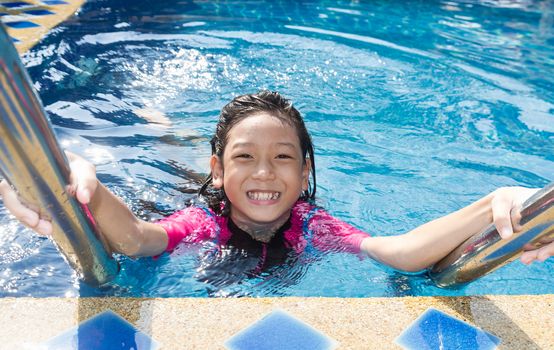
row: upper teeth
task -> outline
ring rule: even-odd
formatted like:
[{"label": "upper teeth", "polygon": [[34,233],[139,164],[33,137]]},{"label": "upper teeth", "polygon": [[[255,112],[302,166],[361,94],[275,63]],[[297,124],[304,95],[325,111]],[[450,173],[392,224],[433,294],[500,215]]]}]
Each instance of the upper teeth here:
[{"label": "upper teeth", "polygon": [[248,196],[250,199],[257,200],[274,200],[278,198],[279,196],[279,192],[248,192]]}]

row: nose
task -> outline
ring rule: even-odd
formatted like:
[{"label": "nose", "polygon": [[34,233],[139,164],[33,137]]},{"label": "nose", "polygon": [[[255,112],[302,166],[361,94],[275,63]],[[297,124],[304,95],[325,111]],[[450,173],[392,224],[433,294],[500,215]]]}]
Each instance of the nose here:
[{"label": "nose", "polygon": [[273,180],[275,179],[275,174],[272,163],[271,162],[265,161],[260,161],[256,166],[256,167],[252,176],[253,179],[258,180],[264,181]]}]

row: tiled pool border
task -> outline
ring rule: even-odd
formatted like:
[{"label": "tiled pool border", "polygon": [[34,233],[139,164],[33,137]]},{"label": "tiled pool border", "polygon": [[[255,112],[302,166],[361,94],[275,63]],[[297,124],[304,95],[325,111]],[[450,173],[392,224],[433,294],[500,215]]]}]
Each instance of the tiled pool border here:
[{"label": "tiled pool border", "polygon": [[430,306],[478,327],[500,338],[502,343],[499,349],[554,349],[552,334],[554,327],[554,294],[527,296],[416,297],[386,298],[300,298],[296,297],[274,298],[156,298],[152,299],[118,298],[0,298],[0,340],[0,349],[19,349],[32,348],[103,311],[110,309],[162,344],[162,349],[222,349],[226,340],[275,309],[281,309],[302,320],[340,343],[339,349],[401,349],[393,340]]},{"label": "tiled pool border", "polygon": [[85,1],[83,0],[0,0],[0,19],[6,26],[9,34],[13,39],[17,49],[21,53],[25,52],[38,42],[48,31],[59,23],[75,13]]}]

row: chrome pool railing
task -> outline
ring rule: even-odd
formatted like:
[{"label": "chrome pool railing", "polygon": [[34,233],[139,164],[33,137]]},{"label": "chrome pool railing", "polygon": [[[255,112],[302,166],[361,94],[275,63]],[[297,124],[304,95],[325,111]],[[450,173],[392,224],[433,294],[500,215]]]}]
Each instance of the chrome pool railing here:
[{"label": "chrome pool railing", "polygon": [[443,259],[434,265],[430,271],[430,277],[438,287],[456,287],[474,280],[499,268],[516,259],[526,250],[538,248],[554,241],[554,182],[539,191],[524,203],[521,212],[522,217],[520,223],[522,227],[521,231],[515,233],[508,239],[502,239],[493,224],[481,232],[468,239]]},{"label": "chrome pool railing", "polygon": [[21,198],[29,205],[40,209],[40,215],[51,219],[53,227],[53,240],[68,262],[85,282],[91,285],[101,285],[113,279],[118,273],[118,265],[108,252],[107,245],[102,238],[88,209],[67,193],[66,188],[69,183],[70,172],[67,160],[57,141],[39,98],[32,86],[31,82],[15,48],[3,25],[0,22],[0,173],[18,192]]}]

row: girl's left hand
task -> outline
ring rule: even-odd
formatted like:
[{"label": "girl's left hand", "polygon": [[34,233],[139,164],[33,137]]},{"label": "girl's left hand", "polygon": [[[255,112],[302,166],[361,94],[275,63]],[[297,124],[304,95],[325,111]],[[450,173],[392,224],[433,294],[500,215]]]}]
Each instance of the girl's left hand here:
[{"label": "girl's left hand", "polygon": [[[493,221],[500,235],[504,239],[508,239],[516,232],[520,231],[522,228],[519,223],[521,218],[521,209],[524,202],[539,190],[520,187],[504,187],[497,190],[493,194],[494,196],[491,203],[493,216]],[[554,241],[540,248],[527,250],[523,253],[520,259],[524,264],[529,264],[536,260],[543,262],[550,257],[554,255]]]}]

